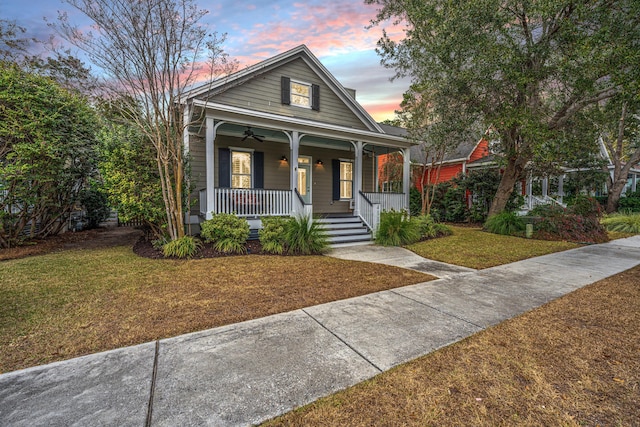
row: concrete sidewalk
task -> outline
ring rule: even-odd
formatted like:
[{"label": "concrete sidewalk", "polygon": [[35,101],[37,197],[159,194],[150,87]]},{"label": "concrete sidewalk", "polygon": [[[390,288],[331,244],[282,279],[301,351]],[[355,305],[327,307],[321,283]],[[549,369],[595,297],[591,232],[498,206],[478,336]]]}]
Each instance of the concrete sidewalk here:
[{"label": "concrete sidewalk", "polygon": [[[460,271],[443,274],[443,279],[316,306],[196,333],[0,375],[0,426],[32,426],[106,425],[113,426],[230,426],[255,424],[372,377],[392,367],[433,351],[572,291],[640,264],[640,235],[604,244],[589,246],[479,271]],[[369,259],[384,263],[401,262],[394,250],[385,260],[383,249],[372,247]]]}]

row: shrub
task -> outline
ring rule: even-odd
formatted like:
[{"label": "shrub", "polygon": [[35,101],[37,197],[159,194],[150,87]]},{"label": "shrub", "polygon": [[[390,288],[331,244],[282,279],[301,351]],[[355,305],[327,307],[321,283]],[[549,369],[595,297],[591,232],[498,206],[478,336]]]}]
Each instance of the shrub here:
[{"label": "shrub", "polygon": [[[629,196],[619,199],[618,210],[621,211],[640,212],[640,196]],[[632,194],[638,194],[637,193]]]},{"label": "shrub", "polygon": [[228,254],[233,253],[243,254],[246,253],[246,244],[250,231],[249,225],[246,219],[238,217],[232,214],[219,213],[213,216],[212,219],[206,221],[201,224],[201,235],[207,242],[211,242],[215,250]]},{"label": "shrub", "polygon": [[287,223],[285,234],[287,250],[288,253],[302,255],[322,254],[327,249],[328,245],[328,236],[321,224],[315,221],[309,216],[305,215],[291,218]]},{"label": "shrub", "polygon": [[600,222],[598,216],[594,215],[583,216],[571,212],[560,207],[547,206],[545,207],[540,206],[530,212],[538,217],[534,223],[535,232],[533,237],[543,240],[563,240],[582,243],[599,243],[608,241],[608,237],[604,228]]},{"label": "shrub", "polygon": [[640,213],[631,214],[617,213],[618,214],[613,214],[602,219],[601,222],[608,231],[612,231],[626,233],[633,233],[637,234],[640,233]]},{"label": "shrub", "polygon": [[498,214],[490,216],[484,224],[484,227],[488,232],[496,234],[518,236],[522,235],[525,229],[525,224],[522,218],[521,218],[516,214],[512,212],[502,212]]},{"label": "shrub", "polygon": [[180,258],[189,258],[193,257],[200,248],[202,244],[200,240],[192,236],[182,236],[184,237],[168,242],[163,247],[163,252],[165,257],[170,257],[172,256]]},{"label": "shrub", "polygon": [[262,220],[262,227],[259,231],[259,239],[262,246],[262,250],[266,253],[277,254],[283,254],[286,248],[286,238],[285,233],[289,219],[282,217],[264,217]]},{"label": "shrub", "polygon": [[399,246],[414,243],[420,240],[420,227],[416,221],[411,221],[406,211],[400,211],[390,210],[392,211],[383,212],[380,217],[380,223],[375,238],[376,243],[386,246]]},{"label": "shrub", "polygon": [[444,236],[453,234],[451,228],[446,225],[442,224],[436,222],[432,216],[428,215],[412,217],[412,221],[416,222],[420,236],[420,240]]},{"label": "shrub", "polygon": [[600,217],[602,214],[602,210],[600,205],[598,201],[594,198],[583,195],[577,195],[572,201],[572,205],[568,209],[569,212],[577,215],[586,216],[584,217],[593,216]]},{"label": "shrub", "polygon": [[80,195],[80,203],[85,207],[88,223],[87,228],[92,229],[98,227],[100,222],[106,220],[109,216],[110,211],[109,207],[108,198],[105,193],[95,188],[89,188],[82,191]]}]

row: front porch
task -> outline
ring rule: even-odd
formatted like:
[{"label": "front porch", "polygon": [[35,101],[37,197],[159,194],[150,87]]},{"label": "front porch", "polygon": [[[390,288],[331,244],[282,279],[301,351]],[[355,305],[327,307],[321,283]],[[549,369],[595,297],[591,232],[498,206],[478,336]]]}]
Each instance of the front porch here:
[{"label": "front porch", "polygon": [[[377,228],[381,211],[409,209],[409,143],[402,137],[374,134],[365,131],[334,129],[327,125],[302,126],[302,130],[285,130],[273,128],[274,124],[258,123],[254,117],[242,122],[206,117],[202,126],[189,135],[189,145],[197,188],[196,214],[200,223],[218,213],[229,213],[250,219],[252,228],[260,228],[259,218],[267,216],[280,216],[345,214],[358,218],[373,234]],[[403,158],[403,179],[401,192],[381,192],[383,186],[378,181],[378,155],[399,151]]]}]

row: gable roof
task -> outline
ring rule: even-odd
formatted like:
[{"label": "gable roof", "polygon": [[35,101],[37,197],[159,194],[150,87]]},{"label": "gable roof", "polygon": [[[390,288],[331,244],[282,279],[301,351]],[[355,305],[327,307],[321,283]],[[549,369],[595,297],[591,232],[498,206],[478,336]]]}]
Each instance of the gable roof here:
[{"label": "gable roof", "polygon": [[266,72],[298,58],[302,59],[348,108],[354,113],[367,129],[374,132],[386,133],[380,126],[354,98],[321,63],[311,52],[306,45],[302,44],[290,50],[245,68],[219,80],[208,82],[185,93],[182,100],[187,102],[192,99],[208,93],[219,94],[230,88],[243,83],[259,74]]},{"label": "gable roof", "polygon": [[[446,153],[443,159],[443,163],[453,163],[469,161],[472,154],[481,142],[482,138],[478,140],[471,140],[462,142],[453,150]],[[410,147],[411,159],[420,159],[423,155],[420,145]]]}]

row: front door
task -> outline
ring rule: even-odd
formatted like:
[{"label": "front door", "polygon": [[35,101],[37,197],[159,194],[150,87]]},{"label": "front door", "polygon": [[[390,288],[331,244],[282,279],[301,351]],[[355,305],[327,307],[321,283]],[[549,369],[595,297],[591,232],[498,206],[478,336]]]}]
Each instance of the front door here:
[{"label": "front door", "polygon": [[306,204],[311,204],[311,178],[312,180],[311,174],[312,170],[311,165],[311,157],[298,157],[298,190],[303,199]]}]

